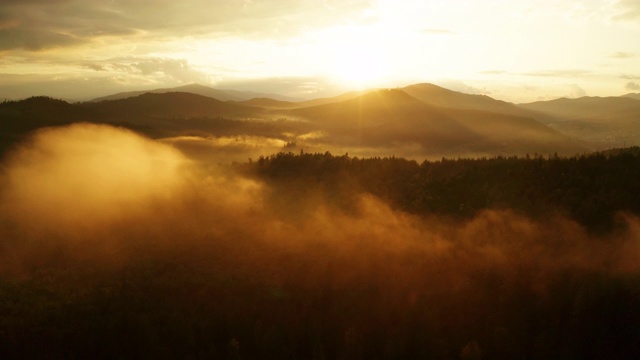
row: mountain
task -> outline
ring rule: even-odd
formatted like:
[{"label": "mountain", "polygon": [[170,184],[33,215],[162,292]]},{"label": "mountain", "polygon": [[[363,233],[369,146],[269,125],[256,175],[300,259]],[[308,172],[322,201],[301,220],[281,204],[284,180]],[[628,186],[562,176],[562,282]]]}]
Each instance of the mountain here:
[{"label": "mountain", "polygon": [[48,97],[40,96],[17,101],[7,101],[0,104],[0,155],[13,144],[19,141],[28,133],[39,128],[51,126],[60,126],[70,124],[74,122],[85,121],[91,118],[91,112],[65,101]]},{"label": "mountain", "polygon": [[[121,99],[72,104],[49,98],[36,98],[0,104],[2,143],[12,143],[27,132],[40,127],[65,124],[81,121],[119,125],[141,132],[153,138],[173,138],[188,135],[203,138],[241,136],[259,137],[272,144],[296,144],[320,151],[330,148],[351,151],[366,150],[369,155],[406,154],[415,158],[441,156],[489,156],[501,154],[555,153],[570,155],[586,151],[587,146],[537,121],[533,117],[510,114],[538,115],[556,119],[538,109],[530,110],[483,96],[458,93],[428,84],[419,84],[402,89],[374,90],[348,93],[335,97],[302,102],[287,102],[269,98],[258,98],[242,101],[223,101],[206,96],[185,92],[146,93]],[[256,150],[254,145],[242,145]],[[632,99],[624,99],[631,102],[640,102]],[[563,124],[570,123],[563,117]]]},{"label": "mountain", "polygon": [[582,97],[573,99],[563,98],[547,101],[542,101],[517,105],[521,108],[535,111],[566,119],[613,118],[617,116],[628,114],[640,114],[640,101],[629,97]]},{"label": "mountain", "polygon": [[299,107],[298,103],[287,101],[283,101],[277,100],[270,98],[258,97],[260,98],[253,98],[248,100],[242,101],[228,101],[240,105],[271,109],[283,109],[294,108]]},{"label": "mountain", "polygon": [[202,117],[215,118],[219,117],[240,118],[248,118],[257,116],[263,109],[239,105],[222,101],[209,97],[183,92],[169,92],[167,93],[147,93],[134,97],[122,99],[81,104],[82,107],[90,110],[97,114],[100,119],[118,119],[122,121],[137,121],[141,119],[176,118],[195,118]]},{"label": "mountain", "polygon": [[370,89],[368,90],[352,91],[334,97],[320,98],[305,101],[297,102],[296,103],[299,108],[305,107],[309,107],[322,105],[335,103],[353,99],[355,98],[380,89]]},{"label": "mountain", "polygon": [[399,118],[412,118],[416,116],[423,116],[429,111],[430,107],[405,93],[399,90],[380,90],[367,93],[350,99],[318,105],[305,107],[289,110],[288,114],[305,118],[325,126],[336,127],[364,127],[378,124]]},{"label": "mountain", "polygon": [[417,99],[431,105],[439,107],[463,109],[469,109],[498,112],[499,113],[507,113],[518,110],[516,106],[510,103],[494,99],[485,95],[478,95],[462,93],[446,89],[430,83],[423,83],[407,86],[402,89],[403,91]]},{"label": "mountain", "polygon": [[564,98],[518,105],[519,107],[551,116],[557,120],[546,123],[551,127],[570,136],[576,137],[592,143],[599,149],[640,144],[640,101],[628,96],[621,97],[584,97],[573,99]]},{"label": "mountain", "polygon": [[408,85],[401,90],[421,101],[434,106],[439,107],[458,109],[475,110],[532,118],[544,123],[555,119],[546,114],[540,113],[519,107],[512,103],[494,99],[488,96],[462,93],[443,88],[433,84],[427,83]]},{"label": "mountain", "polygon": [[222,101],[244,101],[258,97],[268,97],[277,99],[283,101],[295,100],[295,99],[275,94],[266,94],[254,92],[248,92],[233,90],[227,90],[217,89],[198,84],[191,84],[173,88],[165,88],[150,90],[123,92],[91,100],[90,102],[97,102],[111,100],[115,100],[138,96],[147,93],[158,93],[181,92],[191,93],[216,99]]},{"label": "mountain", "polygon": [[425,150],[451,154],[490,154],[513,153],[524,154],[528,152],[574,154],[586,150],[583,145],[530,118],[477,110],[446,108],[429,105],[407,94],[404,90],[395,89],[371,92],[351,100],[311,107],[289,110],[288,114],[302,118],[326,127],[343,142],[356,141],[361,145],[374,146],[408,143],[420,144]]},{"label": "mountain", "polygon": [[630,98],[638,100],[640,100],[640,93],[630,93],[622,96],[623,97]]}]

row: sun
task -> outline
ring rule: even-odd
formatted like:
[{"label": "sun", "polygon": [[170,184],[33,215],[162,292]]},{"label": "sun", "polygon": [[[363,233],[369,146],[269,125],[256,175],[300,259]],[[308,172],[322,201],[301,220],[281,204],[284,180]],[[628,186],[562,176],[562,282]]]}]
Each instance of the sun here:
[{"label": "sun", "polygon": [[323,49],[326,53],[324,57],[325,63],[325,73],[336,81],[350,87],[362,88],[381,84],[387,77],[391,69],[389,58],[389,48],[386,41],[387,37],[374,27],[338,27],[324,35],[327,46]]},{"label": "sun", "polygon": [[372,85],[383,80],[386,72],[384,58],[379,49],[367,45],[359,44],[353,44],[350,46],[346,46],[336,51],[330,70],[331,75],[336,81],[357,87],[363,87]]}]

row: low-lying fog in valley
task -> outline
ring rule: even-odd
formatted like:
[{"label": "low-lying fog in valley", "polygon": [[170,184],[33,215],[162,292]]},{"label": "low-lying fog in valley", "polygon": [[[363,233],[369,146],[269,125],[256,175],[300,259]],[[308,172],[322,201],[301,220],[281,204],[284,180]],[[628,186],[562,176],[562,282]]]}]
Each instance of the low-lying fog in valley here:
[{"label": "low-lying fog in valley", "polygon": [[640,0],[484,0],[462,1],[422,0],[128,0],[0,0],[0,359],[46,359],[396,360],[640,359]]},{"label": "low-lying fog in valley", "polygon": [[[120,127],[81,123],[38,130],[7,153],[2,163],[0,219],[0,356],[8,358],[75,355],[83,357],[105,356],[249,358],[505,358],[626,358],[639,352],[637,325],[640,321],[640,220],[637,213],[621,212],[613,214],[616,226],[605,231],[592,231],[560,210],[538,217],[504,207],[482,209],[468,216],[411,212],[352,183],[324,184],[341,188],[338,195],[317,185],[320,178],[288,177],[278,180],[251,169],[264,165],[264,158],[233,165],[191,159],[173,145],[201,146],[193,139],[154,140]],[[208,145],[223,152],[237,141],[230,137],[217,139]],[[261,144],[279,148],[279,142]],[[261,140],[244,138],[244,144]]]}]

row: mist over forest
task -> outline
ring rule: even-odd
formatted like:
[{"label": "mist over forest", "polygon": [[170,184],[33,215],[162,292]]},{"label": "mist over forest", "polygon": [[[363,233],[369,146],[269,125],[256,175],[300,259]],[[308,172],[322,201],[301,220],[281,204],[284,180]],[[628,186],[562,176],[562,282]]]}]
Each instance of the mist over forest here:
[{"label": "mist over forest", "polygon": [[633,132],[640,100],[601,100],[618,109],[586,118],[580,112],[588,98],[574,106],[537,103],[516,105],[481,96],[458,93],[423,83],[405,88],[346,94],[340,97],[299,103],[279,99],[221,100],[185,92],[151,93],[76,104],[42,97],[0,103],[2,151],[0,177],[0,358],[414,359],[549,359],[630,359],[640,357],[640,151]]}]

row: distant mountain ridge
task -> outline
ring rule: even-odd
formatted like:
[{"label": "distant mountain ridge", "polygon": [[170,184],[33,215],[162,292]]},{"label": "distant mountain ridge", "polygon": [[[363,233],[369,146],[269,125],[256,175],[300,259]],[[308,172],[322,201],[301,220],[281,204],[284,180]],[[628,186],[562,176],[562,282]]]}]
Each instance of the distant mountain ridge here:
[{"label": "distant mountain ridge", "polygon": [[181,92],[191,93],[213,98],[222,101],[245,101],[256,97],[273,98],[282,101],[292,101],[296,99],[276,94],[267,94],[255,92],[247,92],[243,91],[218,89],[194,83],[178,87],[136,91],[122,92],[90,100],[89,102],[98,102],[102,101],[123,99],[138,96],[147,93],[158,93]]},{"label": "distant mountain ridge", "polygon": [[211,97],[185,92],[168,92],[164,93],[145,93],[134,97],[90,103],[82,103],[82,107],[96,111],[104,116],[115,117],[132,117],[139,116],[162,117],[219,117],[223,116],[234,117],[248,117],[253,116],[260,111],[254,108],[223,101]]},{"label": "distant mountain ridge", "polygon": [[626,97],[634,99],[640,100],[640,93],[631,93],[623,95],[623,97]]},{"label": "distant mountain ridge", "polygon": [[[556,152],[566,154],[573,154],[584,151],[588,148],[579,141],[568,138],[531,118],[470,109],[433,106],[410,95],[402,89],[389,89],[369,92],[355,98],[335,103],[288,110],[287,113],[332,128],[342,128],[341,134],[346,137],[345,142],[358,141],[363,145],[374,146],[391,145],[395,143],[415,143],[430,151],[445,153],[483,154],[499,152],[523,154],[529,152]],[[455,94],[447,94],[452,100]]]},{"label": "distant mountain ridge", "polygon": [[287,101],[261,96],[237,100],[241,96],[250,97],[257,93],[221,90],[195,84],[177,88],[115,94],[97,101],[71,104],[64,101],[40,97],[0,104],[0,134],[5,142],[11,142],[29,131],[42,127],[81,121],[113,124],[128,127],[156,138],[192,134],[200,136],[236,135],[269,136],[287,144],[303,134],[298,143],[333,144],[345,148],[352,146],[390,149],[397,146],[420,146],[419,155],[431,151],[448,156],[541,153],[573,154],[619,146],[640,144],[640,101],[632,93],[620,97],[563,99],[522,104],[515,104],[494,99],[488,96],[461,93],[426,83],[392,89],[374,89],[350,92],[334,97],[300,101]]},{"label": "distant mountain ridge", "polygon": [[565,98],[517,105],[518,107],[556,118],[546,122],[543,115],[538,118],[542,122],[567,135],[580,138],[593,144],[599,149],[603,149],[640,144],[640,99],[633,98],[635,94],[629,94],[619,97],[582,97],[573,99]]},{"label": "distant mountain ridge", "polygon": [[552,100],[521,104],[517,105],[521,108],[550,114],[557,117],[569,119],[586,118],[594,118],[609,117],[613,115],[627,112],[640,113],[640,101],[634,98],[628,95],[619,97],[584,97],[569,99],[571,98],[561,98]]}]

